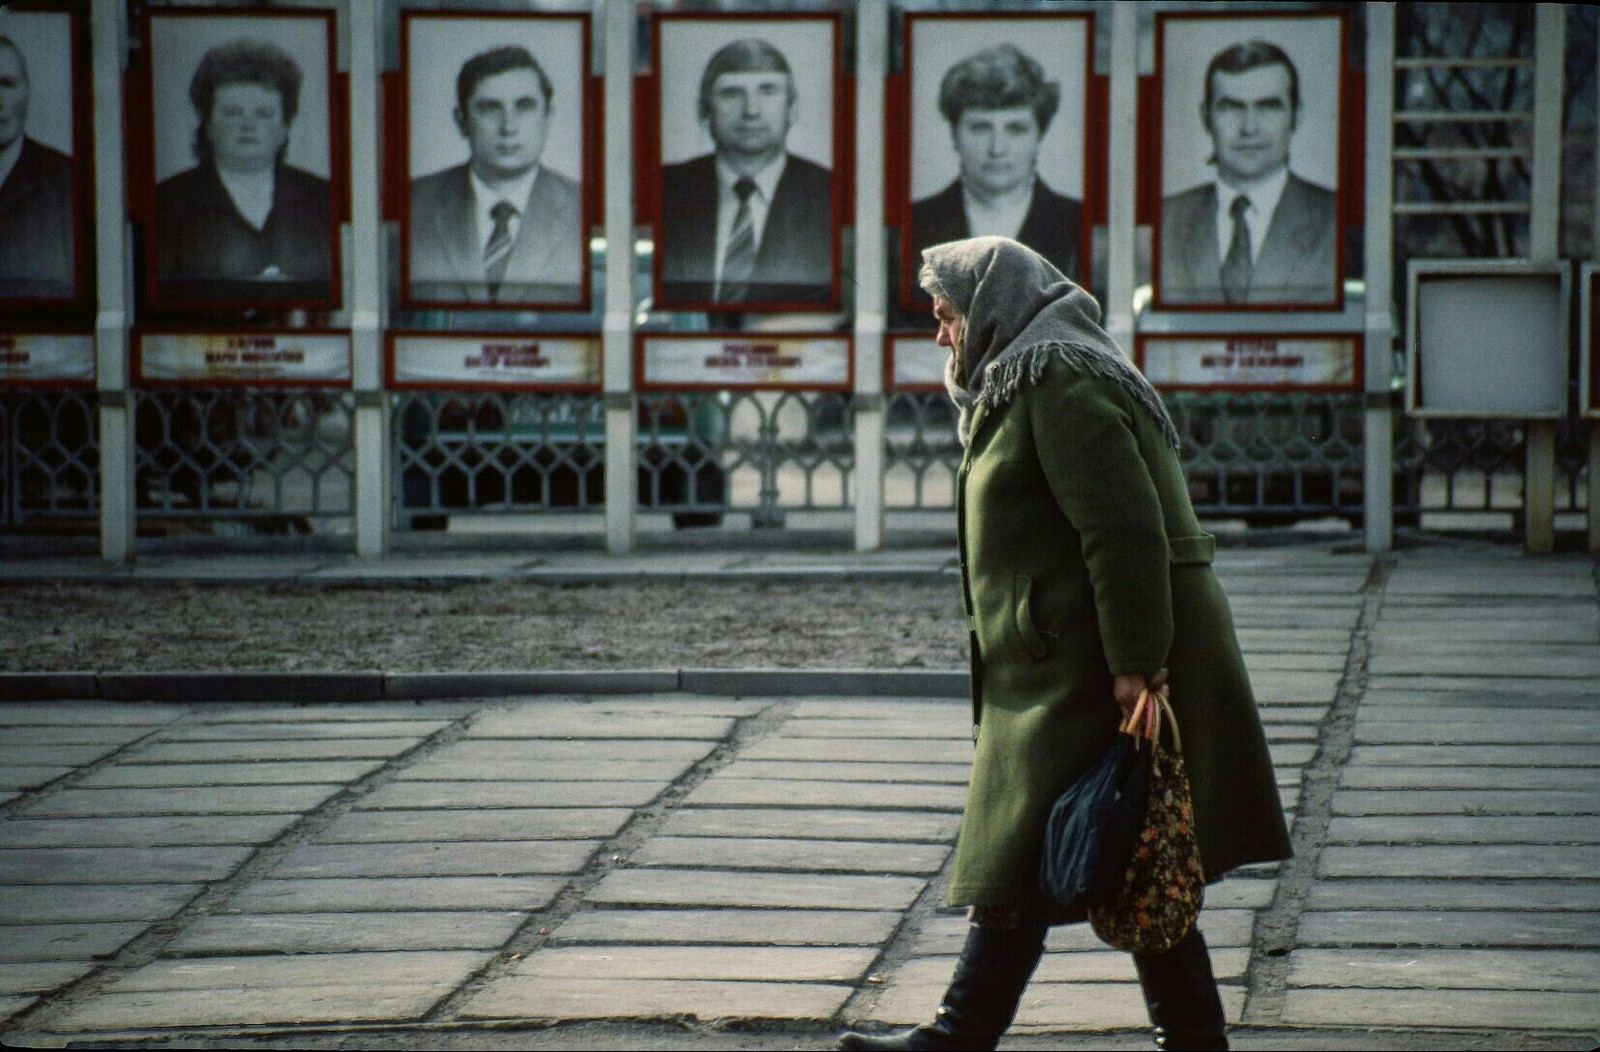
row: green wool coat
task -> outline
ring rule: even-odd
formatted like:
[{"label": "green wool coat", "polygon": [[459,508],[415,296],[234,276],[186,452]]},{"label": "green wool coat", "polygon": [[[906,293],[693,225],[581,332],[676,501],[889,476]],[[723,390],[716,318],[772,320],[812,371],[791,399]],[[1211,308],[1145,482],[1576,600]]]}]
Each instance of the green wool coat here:
[{"label": "green wool coat", "polygon": [[1006,405],[976,408],[958,480],[958,516],[963,584],[971,638],[975,755],[950,892],[951,905],[1009,906],[1035,904],[1043,828],[1055,798],[1111,744],[1119,718],[1111,677],[1168,668],[1172,704],[1180,726],[1205,871],[1209,881],[1242,864],[1287,858],[1290,847],[1271,762],[1224,593],[1211,567],[1214,544],[1194,516],[1180,463],[1159,424],[1122,385],[1055,355],[1034,384],[1023,383]]}]

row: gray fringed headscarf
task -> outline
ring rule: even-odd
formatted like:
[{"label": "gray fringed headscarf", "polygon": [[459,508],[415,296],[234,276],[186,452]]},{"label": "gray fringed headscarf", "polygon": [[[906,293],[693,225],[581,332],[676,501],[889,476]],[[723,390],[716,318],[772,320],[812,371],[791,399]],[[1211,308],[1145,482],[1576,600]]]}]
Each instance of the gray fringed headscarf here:
[{"label": "gray fringed headscarf", "polygon": [[925,250],[918,282],[930,295],[948,300],[964,319],[960,343],[946,364],[946,386],[959,411],[958,431],[963,446],[968,443],[971,414],[979,404],[991,412],[1009,403],[1024,383],[1037,383],[1052,358],[1060,357],[1076,370],[1087,371],[1118,383],[1156,421],[1175,450],[1179,445],[1179,436],[1155,390],[1100,326],[1100,307],[1089,293],[1066,278],[1047,260],[1011,238],[989,236],[936,245]]}]

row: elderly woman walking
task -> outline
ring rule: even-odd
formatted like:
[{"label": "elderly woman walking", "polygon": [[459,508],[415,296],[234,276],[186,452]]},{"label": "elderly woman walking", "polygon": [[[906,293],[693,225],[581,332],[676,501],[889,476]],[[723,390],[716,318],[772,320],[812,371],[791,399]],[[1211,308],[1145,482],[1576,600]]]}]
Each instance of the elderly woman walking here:
[{"label": "elderly woman walking", "polygon": [[[1214,543],[1194,517],[1177,453],[1178,437],[1157,394],[1101,329],[1096,301],[1033,251],[1008,238],[986,237],[937,245],[924,251],[920,282],[933,298],[940,344],[952,350],[945,374],[965,452],[958,479],[958,528],[971,653],[976,752],[950,889],[950,905],[968,906],[971,926],[951,984],[932,1022],[893,1035],[843,1034],[840,1049],[992,1049],[1009,1026],[1053,924],[1070,920],[1036,886],[1045,824],[1056,797],[1105,751],[1142,690],[1167,685],[1181,730],[1206,881],[1241,865],[1285,859],[1291,851],[1269,756],[1224,594],[1210,566]],[[1225,1021],[1205,942],[1197,927],[1163,955],[1133,955],[1159,1048],[1226,1049]]]}]

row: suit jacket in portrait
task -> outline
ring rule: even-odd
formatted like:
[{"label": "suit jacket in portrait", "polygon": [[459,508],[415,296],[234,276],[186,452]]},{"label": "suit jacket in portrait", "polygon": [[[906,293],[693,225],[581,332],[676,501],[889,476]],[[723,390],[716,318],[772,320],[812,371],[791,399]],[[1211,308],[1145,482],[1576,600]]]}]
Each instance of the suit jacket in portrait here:
[{"label": "suit jacket in portrait", "polygon": [[65,298],[73,296],[76,284],[73,167],[71,157],[31,139],[24,137],[15,166],[0,185],[0,297],[33,298]]},{"label": "suit jacket in portrait", "polygon": [[[1338,246],[1337,193],[1290,174],[1254,264],[1248,304],[1332,304],[1338,296]],[[1159,250],[1160,262],[1158,298],[1163,305],[1223,303],[1220,257],[1216,228],[1217,197],[1215,184],[1207,184],[1162,199]]]},{"label": "suit jacket in portrait", "polygon": [[207,162],[162,181],[156,191],[157,294],[162,300],[281,301],[327,300],[337,297],[332,271],[331,187],[328,180],[283,164],[275,170],[273,202],[264,227],[258,230],[239,212],[212,163]]},{"label": "suit jacket in portrait", "polygon": [[[1079,200],[1051,191],[1035,176],[1033,200],[1015,239],[1042,255],[1067,276],[1076,279],[1087,276],[1079,273],[1081,241],[1082,206]],[[921,264],[921,251],[932,245],[972,237],[965,210],[960,178],[938,193],[913,203],[911,217],[912,279]],[[920,293],[914,279],[910,284]]]},{"label": "suit jacket in portrait", "polygon": [[[759,243],[747,304],[828,303],[833,297],[833,196],[831,171],[790,153],[774,192]],[[661,258],[659,299],[662,305],[710,303],[715,292],[718,190],[715,156],[710,154],[663,168],[663,194],[656,249]]]},{"label": "suit jacket in portrait", "polygon": [[[414,300],[489,303],[491,296],[475,212],[476,206],[467,163],[417,179],[411,183],[409,225],[409,293]],[[584,232],[580,190],[575,181],[542,167],[530,191],[502,281],[492,301],[500,303],[581,304]]]}]

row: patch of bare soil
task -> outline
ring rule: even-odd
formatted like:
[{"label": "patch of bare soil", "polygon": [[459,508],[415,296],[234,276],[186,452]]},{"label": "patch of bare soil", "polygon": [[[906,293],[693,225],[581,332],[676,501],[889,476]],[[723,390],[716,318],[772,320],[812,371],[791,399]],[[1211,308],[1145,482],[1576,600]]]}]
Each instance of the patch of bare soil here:
[{"label": "patch of bare soil", "polygon": [[554,669],[741,668],[966,668],[965,639],[958,592],[950,583],[660,582],[578,585],[501,582],[449,586],[320,588],[237,584],[192,586],[72,583],[0,586],[0,671],[472,671]]}]

